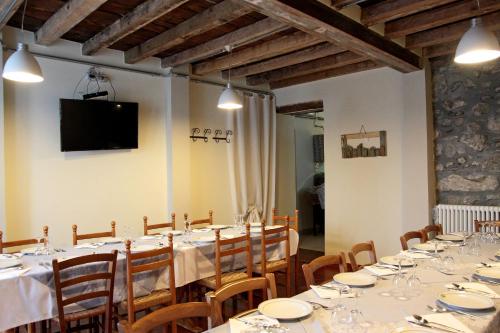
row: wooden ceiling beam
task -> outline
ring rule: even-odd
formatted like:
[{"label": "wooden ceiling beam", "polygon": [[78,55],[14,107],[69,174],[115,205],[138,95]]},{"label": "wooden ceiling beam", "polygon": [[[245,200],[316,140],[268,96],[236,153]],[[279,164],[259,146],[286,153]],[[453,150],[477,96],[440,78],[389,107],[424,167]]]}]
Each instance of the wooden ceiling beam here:
[{"label": "wooden ceiling beam", "polygon": [[420,59],[417,55],[395,43],[383,37],[359,23],[345,16],[326,5],[316,0],[238,0],[242,3],[246,3],[251,8],[265,15],[281,21],[303,31],[318,37],[325,41],[329,41],[359,54],[367,55],[372,58],[402,72],[409,72],[421,69]]},{"label": "wooden ceiling beam", "polygon": [[[288,54],[253,64],[231,69],[231,77],[242,77],[265,72],[313,60],[339,53],[346,50],[333,44],[327,43],[322,43],[311,47]],[[226,72],[223,72],[223,77],[225,77]]]},{"label": "wooden ceiling beam", "polygon": [[245,48],[240,51],[233,52],[232,54],[209,60],[193,65],[192,68],[193,74],[198,75],[202,75],[217,71],[239,66],[269,58],[313,45],[317,44],[321,41],[314,36],[300,31],[276,39],[267,41],[251,47]]},{"label": "wooden ceiling beam", "polygon": [[371,26],[380,23],[384,23],[388,21],[393,20],[432,8],[438,6],[450,3],[457,0],[387,0],[366,7],[362,10],[361,21],[365,26]]},{"label": "wooden ceiling beam", "polygon": [[224,35],[220,37],[173,55],[162,59],[162,67],[173,67],[184,64],[189,63],[213,56],[223,52],[226,45],[230,45],[236,47],[249,43],[271,34],[284,30],[288,28],[286,24],[274,20],[270,18],[267,18],[250,25]]},{"label": "wooden ceiling beam", "polygon": [[67,2],[42,25],[35,33],[35,43],[43,45],[49,45],[69,31],[108,0],[71,0]]},{"label": "wooden ceiling beam", "polygon": [[[429,46],[422,49],[422,53],[423,57],[431,59],[437,57],[445,55],[454,54],[458,45],[459,41],[458,39],[453,41],[441,44]],[[500,30],[497,30],[495,34],[497,38],[500,42]]]},{"label": "wooden ceiling beam", "polygon": [[311,111],[320,110],[324,108],[324,105],[322,100],[317,100],[319,101],[313,101],[294,104],[285,105],[276,107],[276,113],[281,114],[290,114],[288,115],[295,114],[308,113]]},{"label": "wooden ceiling beam", "polygon": [[10,19],[17,11],[20,7],[23,4],[24,0],[2,0],[0,3],[0,30],[3,28]]},{"label": "wooden ceiling beam", "polygon": [[337,9],[341,9],[348,6],[357,4],[361,0],[331,0],[331,6]]},{"label": "wooden ceiling beam", "polygon": [[291,78],[280,81],[271,82],[270,85],[271,89],[277,89],[290,86],[324,79],[339,76],[345,75],[368,70],[383,67],[384,65],[375,62],[371,60],[367,60],[362,62],[328,70]]},{"label": "wooden ceiling beam", "polygon": [[149,0],[142,3],[133,10],[114,22],[103,30],[95,35],[84,43],[82,49],[82,53],[85,55],[91,55],[99,50],[110,46],[126,36],[136,31],[164,15],[168,13],[189,1],[190,0]]},{"label": "wooden ceiling beam", "polygon": [[430,29],[465,19],[489,13],[500,9],[500,1],[496,0],[481,0],[479,10],[475,2],[468,0],[463,0],[458,2],[398,19],[393,21],[387,22],[385,26],[385,36],[389,38],[397,38],[418,32]]},{"label": "wooden ceiling beam", "polygon": [[247,84],[252,85],[257,85],[269,82],[280,81],[299,76],[302,76],[320,71],[324,71],[340,67],[347,65],[361,62],[369,59],[365,56],[361,56],[350,51],[347,51],[334,55],[291,66],[252,76],[247,77]]},{"label": "wooden ceiling beam", "polygon": [[125,63],[135,63],[173,47],[181,44],[188,39],[222,25],[251,12],[251,10],[230,0],[225,0],[213,6],[170,29],[125,52]]},{"label": "wooden ceiling beam", "polygon": [[[470,28],[471,24],[470,20],[466,20],[454,23],[428,30],[409,35],[406,38],[406,48],[413,49],[435,45],[436,45],[460,39],[463,34]],[[500,30],[500,11],[481,16],[482,21],[485,27],[492,31]]]}]

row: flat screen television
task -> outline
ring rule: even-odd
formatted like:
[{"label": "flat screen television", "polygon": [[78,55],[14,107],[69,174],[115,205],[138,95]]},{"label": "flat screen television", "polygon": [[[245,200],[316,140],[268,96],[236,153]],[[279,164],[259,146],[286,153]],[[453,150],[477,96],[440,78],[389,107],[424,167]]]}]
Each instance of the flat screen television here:
[{"label": "flat screen television", "polygon": [[61,151],[65,152],[74,151],[104,150],[121,149],[133,149],[138,148],[138,103],[120,102],[112,102],[101,100],[86,100],[60,99],[60,125]]}]

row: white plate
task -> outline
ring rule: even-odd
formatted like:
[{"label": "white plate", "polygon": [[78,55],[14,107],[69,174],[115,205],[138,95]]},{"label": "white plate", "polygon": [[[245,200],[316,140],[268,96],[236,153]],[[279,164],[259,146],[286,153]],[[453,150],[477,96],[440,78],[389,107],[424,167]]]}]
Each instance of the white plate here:
[{"label": "white plate", "polygon": [[140,239],[143,240],[155,240],[159,238],[157,235],[144,235],[146,236],[141,236]]},{"label": "white plate", "polygon": [[423,328],[412,327],[408,326],[409,327],[401,327],[394,330],[390,333],[431,333],[436,332],[435,330]]},{"label": "white plate", "polygon": [[461,292],[448,292],[439,294],[438,300],[442,303],[453,308],[457,308],[467,310],[485,310],[494,307],[494,303],[491,298],[473,293]]},{"label": "white plate", "polygon": [[4,260],[0,260],[0,269],[6,269],[8,268],[21,266],[22,264],[21,260],[17,259],[2,259]]},{"label": "white plate", "polygon": [[154,245],[137,245],[131,247],[131,252],[133,253],[149,251],[153,250],[158,249],[158,247]]},{"label": "white plate", "polygon": [[104,238],[100,238],[99,241],[100,242],[107,244],[113,244],[122,243],[123,241],[123,239],[118,237],[102,237]]},{"label": "white plate", "polygon": [[21,249],[20,253],[28,255],[33,255],[37,253],[37,252],[41,250],[41,248],[35,247],[29,247],[31,248],[27,248]]},{"label": "white plate", "polygon": [[447,234],[443,235],[436,235],[435,238],[439,240],[446,241],[459,242],[464,240],[464,237],[459,235],[453,234]]},{"label": "white plate", "polygon": [[231,227],[228,225],[209,225],[205,228],[213,230],[218,229],[225,229]]},{"label": "white plate", "polygon": [[500,268],[496,267],[492,267],[494,268],[481,268],[477,269],[475,273],[477,276],[492,280],[500,281]]},{"label": "white plate", "polygon": [[312,305],[304,301],[292,298],[277,298],[262,302],[258,307],[258,311],[262,314],[269,317],[277,319],[286,320],[297,319],[305,317],[312,313],[313,309]]},{"label": "white plate", "polygon": [[[379,259],[379,261],[383,264],[398,266],[399,264],[399,260],[397,256],[387,256]],[[414,261],[410,259],[406,258],[403,258],[401,262],[401,266],[404,267],[409,267],[414,265]]]},{"label": "white plate", "polygon": [[191,241],[196,242],[215,242],[215,236],[201,236],[199,237],[193,237],[191,240]]},{"label": "white plate", "polygon": [[[434,244],[430,243],[419,243],[414,245],[413,244],[412,248],[419,250],[430,252],[434,252],[435,246]],[[438,252],[444,251],[445,247],[444,245],[440,244],[439,243],[437,248]]]},{"label": "white plate", "polygon": [[179,230],[165,230],[167,231],[163,231],[159,234],[163,235],[168,236],[168,234],[172,234],[174,236],[183,234],[183,231]]},{"label": "white plate", "polygon": [[364,287],[374,285],[378,277],[370,275],[361,273],[349,272],[346,273],[342,273],[336,274],[333,278],[335,282],[354,287]]}]

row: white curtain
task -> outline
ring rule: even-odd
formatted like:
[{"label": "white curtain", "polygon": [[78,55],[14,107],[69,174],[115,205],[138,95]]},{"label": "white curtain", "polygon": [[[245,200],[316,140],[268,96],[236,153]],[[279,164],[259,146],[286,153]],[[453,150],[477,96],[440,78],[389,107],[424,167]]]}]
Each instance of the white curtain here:
[{"label": "white curtain", "polygon": [[232,142],[227,145],[228,151],[229,172],[233,210],[234,214],[246,214],[249,222],[256,222],[264,216],[268,222],[271,216],[275,197],[275,162],[276,140],[275,136],[276,126],[275,102],[273,97],[254,94],[249,96],[245,94],[243,108],[235,111],[228,111],[227,118],[228,128],[232,128],[233,132]]}]

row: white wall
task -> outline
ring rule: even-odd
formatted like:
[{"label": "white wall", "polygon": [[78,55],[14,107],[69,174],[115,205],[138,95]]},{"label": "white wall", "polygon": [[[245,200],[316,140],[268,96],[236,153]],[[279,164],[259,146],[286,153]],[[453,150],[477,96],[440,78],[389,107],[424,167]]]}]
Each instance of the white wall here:
[{"label": "white wall", "polygon": [[[427,146],[425,131],[425,83],[423,71],[405,75],[390,69],[378,69],[286,88],[275,91],[278,105],[289,104],[313,100],[323,100],[325,107],[324,113],[326,204],[326,253],[349,249],[353,243],[374,239],[380,255],[394,253],[400,249],[399,238],[402,232],[417,226],[421,227],[428,223],[427,162]],[[387,130],[388,157],[345,159],[341,159],[340,134],[358,132],[362,124],[368,131]],[[412,169],[402,170],[410,165]]]},{"label": "white wall", "polygon": [[[0,230],[5,230],[6,226],[5,197],[5,174],[4,143],[4,101],[3,84],[3,80],[0,80]],[[0,48],[0,72],[3,72],[3,48]],[[2,37],[2,32],[0,32],[0,40]]]}]

